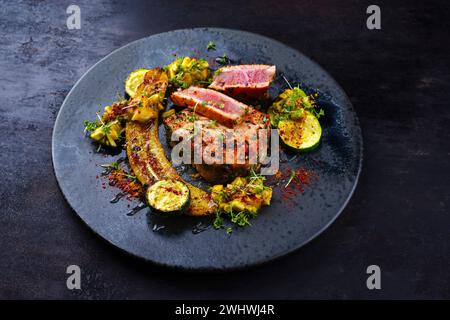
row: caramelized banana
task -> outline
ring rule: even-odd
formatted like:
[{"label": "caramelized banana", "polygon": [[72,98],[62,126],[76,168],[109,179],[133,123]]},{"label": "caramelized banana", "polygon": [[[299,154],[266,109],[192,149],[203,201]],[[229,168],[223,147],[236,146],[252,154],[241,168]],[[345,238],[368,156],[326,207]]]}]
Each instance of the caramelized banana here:
[{"label": "caramelized banana", "polygon": [[[131,121],[126,124],[127,155],[129,160],[130,165],[135,175],[142,184],[151,185],[162,179],[170,179],[183,181],[176,171],[172,166],[171,162],[166,158],[164,150],[159,140],[158,131],[158,119],[154,119],[145,124]],[[190,190],[191,199],[189,208],[186,213],[188,215],[199,216],[214,214],[216,206],[211,197],[211,194],[200,189],[185,182]]]}]

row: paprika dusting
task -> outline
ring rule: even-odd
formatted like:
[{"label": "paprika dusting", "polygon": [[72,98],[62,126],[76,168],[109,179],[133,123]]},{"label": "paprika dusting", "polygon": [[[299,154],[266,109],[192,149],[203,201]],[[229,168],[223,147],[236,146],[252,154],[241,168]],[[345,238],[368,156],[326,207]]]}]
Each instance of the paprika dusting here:
[{"label": "paprika dusting", "polygon": [[128,174],[122,169],[114,169],[109,173],[108,177],[109,185],[117,188],[127,195],[126,197],[129,201],[134,198],[141,198],[144,194],[144,190],[142,186],[136,179],[136,178]]},{"label": "paprika dusting", "polygon": [[309,185],[316,176],[314,173],[304,168],[296,168],[298,169],[287,168],[286,170],[280,171],[274,176],[275,184],[279,186],[280,193],[283,201],[290,202],[296,194],[305,192],[305,187]]}]

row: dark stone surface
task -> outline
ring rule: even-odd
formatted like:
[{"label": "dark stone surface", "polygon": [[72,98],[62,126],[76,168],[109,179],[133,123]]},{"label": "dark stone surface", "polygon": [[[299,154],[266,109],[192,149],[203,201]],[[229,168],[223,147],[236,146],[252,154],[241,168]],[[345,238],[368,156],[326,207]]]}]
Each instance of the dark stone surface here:
[{"label": "dark stone surface", "polygon": [[[365,28],[367,1],[318,1],[310,2],[278,1],[262,5],[260,1],[247,1],[245,5],[232,1],[222,4],[179,1],[170,5],[164,1],[119,3],[78,1],[82,14],[82,30],[68,30],[65,25],[67,1],[39,2],[4,2],[0,4],[2,42],[0,46],[0,89],[2,100],[0,107],[1,160],[0,271],[0,297],[5,298],[450,298],[449,178],[450,139],[449,82],[449,8],[442,2],[379,1],[382,11],[382,30],[370,31]],[[332,74],[350,96],[361,122],[365,145],[363,170],[356,193],[341,217],[320,237],[301,250],[277,262],[250,270],[219,275],[179,273],[137,261],[108,246],[85,227],[71,210],[59,190],[52,171],[51,156],[51,133],[56,114],[64,98],[77,79],[95,62],[113,50],[133,40],[164,31],[195,26],[213,26],[248,30],[277,39],[299,50],[316,61]],[[70,264],[78,264],[83,270],[82,290],[75,293],[67,290],[65,268]],[[365,285],[365,268],[372,263],[382,268],[382,291],[368,291]]]}]

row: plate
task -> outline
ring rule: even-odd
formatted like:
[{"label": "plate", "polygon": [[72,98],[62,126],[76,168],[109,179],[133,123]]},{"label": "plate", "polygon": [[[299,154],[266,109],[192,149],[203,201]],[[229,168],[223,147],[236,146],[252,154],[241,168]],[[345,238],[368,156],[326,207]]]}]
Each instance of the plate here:
[{"label": "plate", "polygon": [[[348,202],[356,186],[362,163],[362,138],[358,120],[350,101],[342,89],[331,76],[318,65],[299,52],[277,41],[258,35],[242,31],[213,28],[198,28],[172,31],[140,39],[112,52],[89,69],[74,86],[67,96],[58,114],[53,131],[52,152],[55,175],[65,198],[76,213],[92,230],[114,246],[132,255],[157,264],[181,269],[217,271],[243,268],[263,263],[285,255],[303,246],[324,231],[340,214]],[[110,202],[119,191],[109,185],[100,175],[102,171],[100,164],[109,163],[121,155],[106,156],[95,152],[95,146],[83,133],[83,120],[92,120],[96,111],[100,111],[114,100],[118,93],[123,93],[124,81],[130,72],[138,68],[149,68],[166,65],[175,59],[175,55],[205,57],[212,63],[221,54],[226,54],[233,63],[260,63],[276,65],[278,76],[269,93],[275,95],[288,85],[283,77],[309,91],[319,90],[319,102],[326,115],[321,119],[323,130],[322,143],[317,150],[282,163],[282,167],[302,167],[314,173],[315,177],[310,185],[287,201],[282,199],[279,187],[274,193],[272,205],[263,209],[249,227],[236,229],[230,236],[223,230],[216,230],[210,226],[212,218],[181,217],[176,219],[165,219],[154,217],[147,207],[131,216],[126,213],[137,204],[123,199],[115,203]],[[209,41],[216,42],[216,50],[206,50]]]}]

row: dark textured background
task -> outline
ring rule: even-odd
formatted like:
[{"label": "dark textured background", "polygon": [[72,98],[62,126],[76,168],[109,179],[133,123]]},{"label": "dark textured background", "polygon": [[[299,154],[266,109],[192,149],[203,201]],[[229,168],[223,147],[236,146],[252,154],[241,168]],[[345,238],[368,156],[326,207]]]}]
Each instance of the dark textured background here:
[{"label": "dark textured background", "polygon": [[[230,1],[220,4],[209,1],[148,2],[90,1],[0,1],[0,136],[1,155],[0,268],[0,298],[346,298],[450,298],[450,231],[449,197],[450,164],[449,51],[450,9],[436,1],[376,1],[382,7],[382,30],[370,31],[365,27],[366,9],[371,1],[256,1]],[[70,209],[59,190],[53,173],[51,159],[51,133],[56,114],[66,95],[77,79],[95,62],[115,49],[131,41],[153,34],[175,29],[199,26],[226,27],[254,32],[277,39],[301,51],[329,71],[349,95],[359,116],[364,136],[364,161],[359,186],[343,215],[320,237],[299,251],[271,264],[249,270],[224,274],[197,274],[176,272],[137,261],[109,246],[89,231]],[[70,263],[82,267],[82,291],[70,292],[65,285],[65,269]],[[365,268],[371,264],[378,264],[382,270],[382,291],[367,291]],[[67,30],[65,9],[71,2],[81,6],[82,30]]]}]

